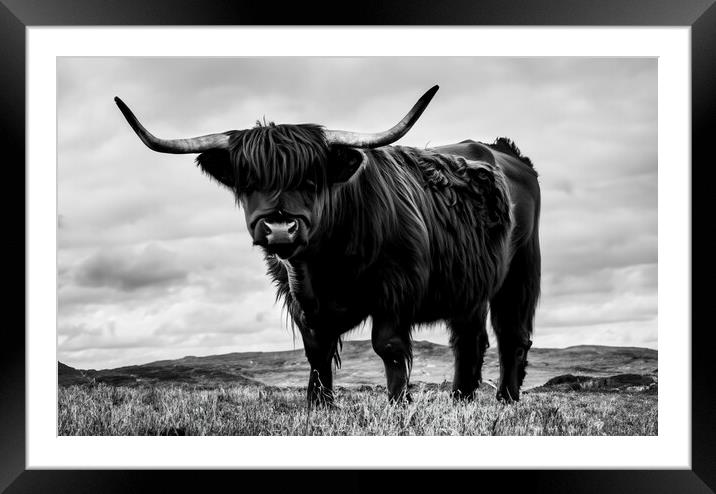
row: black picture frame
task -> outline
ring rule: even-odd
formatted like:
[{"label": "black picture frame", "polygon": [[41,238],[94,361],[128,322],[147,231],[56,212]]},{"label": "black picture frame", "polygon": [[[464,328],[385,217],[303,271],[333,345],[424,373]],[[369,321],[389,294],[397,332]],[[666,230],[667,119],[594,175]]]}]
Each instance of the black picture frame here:
[{"label": "black picture frame", "polygon": [[[696,287],[714,279],[713,243],[708,237],[714,230],[709,197],[714,165],[710,143],[716,122],[716,7],[713,0],[582,0],[480,1],[468,0],[444,2],[414,1],[362,1],[359,8],[346,4],[252,2],[219,0],[0,0],[0,101],[0,137],[5,155],[4,226],[14,233],[4,235],[6,273],[13,268],[20,286],[5,280],[4,306],[12,309],[12,324],[4,324],[0,373],[0,489],[9,493],[34,492],[139,492],[199,487],[209,493],[224,485],[234,489],[243,485],[259,485],[271,491],[304,487],[321,490],[360,492],[378,488],[405,491],[415,488],[459,488],[463,482],[471,491],[476,486],[505,486],[511,489],[554,492],[708,493],[716,491],[716,389],[709,371],[713,359],[714,331],[704,316],[709,292]],[[25,162],[25,28],[33,26],[190,25],[418,25],[691,26],[692,107],[692,266],[692,328],[668,328],[692,333],[692,470],[585,470],[422,472],[395,472],[341,471],[323,472],[292,471],[277,475],[266,472],[224,471],[28,471],[25,467],[25,311],[17,317],[25,297],[25,217],[18,214],[20,200],[13,192],[20,191],[25,199],[25,168],[18,165]]]}]

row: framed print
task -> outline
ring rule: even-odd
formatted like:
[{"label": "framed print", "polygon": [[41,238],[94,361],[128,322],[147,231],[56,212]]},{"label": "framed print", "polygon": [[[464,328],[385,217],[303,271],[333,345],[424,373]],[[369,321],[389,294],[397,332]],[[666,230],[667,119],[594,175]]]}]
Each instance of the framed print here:
[{"label": "framed print", "polygon": [[[714,468],[713,395],[708,370],[711,334],[692,319],[700,294],[692,284],[712,266],[693,238],[710,222],[692,196],[708,183],[708,125],[714,118],[715,6],[694,2],[678,8],[650,1],[619,6],[619,13],[585,3],[579,9],[456,5],[450,9],[389,4],[359,12],[349,22],[338,11],[269,13],[257,6],[153,2],[150,10],[128,5],[114,11],[94,3],[4,2],[2,34],[6,60],[3,124],[8,145],[25,165],[25,331],[12,330],[3,372],[2,485],[10,491],[149,490],[147,482],[265,482],[266,469],[291,469],[274,480],[288,487],[320,473],[328,484],[349,482],[354,490],[371,489],[378,469],[385,485],[420,485],[460,470],[465,482],[508,477],[526,488],[596,492],[618,485],[639,492],[709,492],[716,483]],[[163,472],[105,472],[131,469]]]}]

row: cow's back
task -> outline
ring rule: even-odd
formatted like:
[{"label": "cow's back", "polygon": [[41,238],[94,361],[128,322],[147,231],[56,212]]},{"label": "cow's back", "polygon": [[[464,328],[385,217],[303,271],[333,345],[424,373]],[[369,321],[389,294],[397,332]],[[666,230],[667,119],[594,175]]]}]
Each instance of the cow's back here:
[{"label": "cow's back", "polygon": [[436,152],[460,156],[471,161],[482,161],[497,166],[504,174],[507,179],[511,200],[513,207],[512,213],[514,222],[511,243],[515,248],[529,239],[536,230],[540,204],[540,191],[536,172],[532,167],[511,154],[498,151],[485,144],[469,140],[455,144],[437,147],[432,150]]}]

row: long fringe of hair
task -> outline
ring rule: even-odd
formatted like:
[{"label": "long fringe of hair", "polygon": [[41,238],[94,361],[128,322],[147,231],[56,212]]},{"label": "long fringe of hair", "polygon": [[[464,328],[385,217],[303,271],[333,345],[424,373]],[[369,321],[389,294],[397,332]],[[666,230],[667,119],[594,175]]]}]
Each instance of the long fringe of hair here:
[{"label": "long fringe of hair", "polygon": [[269,191],[278,194],[286,190],[298,189],[310,178],[318,188],[326,187],[328,149],[322,127],[312,124],[286,125],[277,125],[273,123],[263,124],[257,121],[257,127],[236,133],[230,139],[230,158],[235,169],[236,191],[243,192],[253,190]]}]

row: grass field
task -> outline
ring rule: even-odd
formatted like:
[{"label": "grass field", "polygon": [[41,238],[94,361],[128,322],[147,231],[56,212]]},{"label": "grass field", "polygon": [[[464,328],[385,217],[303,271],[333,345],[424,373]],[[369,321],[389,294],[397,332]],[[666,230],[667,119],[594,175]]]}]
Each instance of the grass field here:
[{"label": "grass field", "polygon": [[129,386],[115,386],[102,384],[59,387],[58,435],[349,435],[657,435],[657,394],[643,392],[535,391],[523,394],[521,401],[513,405],[498,404],[490,387],[482,388],[473,403],[455,403],[442,386],[418,384],[412,392],[414,403],[390,405],[382,386],[365,386],[354,388],[338,388],[336,392],[336,409],[307,409],[303,389],[255,385],[219,386],[209,387],[169,384]]}]

